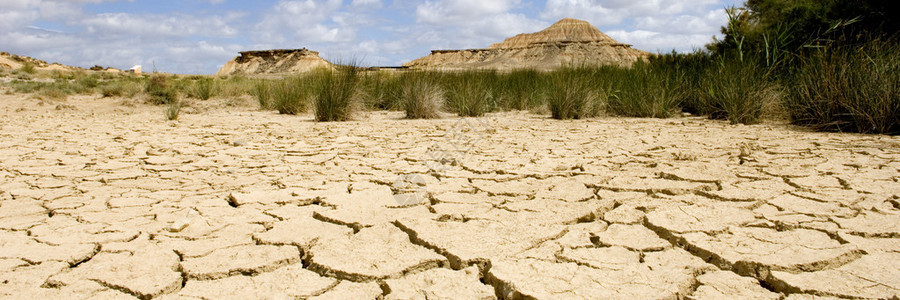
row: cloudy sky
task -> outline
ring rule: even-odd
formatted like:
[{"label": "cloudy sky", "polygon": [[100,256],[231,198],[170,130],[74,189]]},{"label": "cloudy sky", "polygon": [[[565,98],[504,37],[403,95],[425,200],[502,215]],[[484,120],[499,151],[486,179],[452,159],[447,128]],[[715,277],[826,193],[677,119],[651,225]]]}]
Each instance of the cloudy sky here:
[{"label": "cloudy sky", "polygon": [[125,68],[141,63],[147,71],[154,65],[161,71],[190,74],[211,74],[240,51],[280,48],[310,48],[329,60],[358,61],[367,66],[393,66],[426,55],[432,49],[482,48],[518,33],[538,31],[565,17],[585,19],[620,42],[634,44],[636,48],[652,52],[689,51],[709,42],[726,20],[724,8],[742,4],[742,0],[426,0],[274,0],[261,1],[205,0],[0,0],[0,50],[65,64],[86,67],[97,65]]}]

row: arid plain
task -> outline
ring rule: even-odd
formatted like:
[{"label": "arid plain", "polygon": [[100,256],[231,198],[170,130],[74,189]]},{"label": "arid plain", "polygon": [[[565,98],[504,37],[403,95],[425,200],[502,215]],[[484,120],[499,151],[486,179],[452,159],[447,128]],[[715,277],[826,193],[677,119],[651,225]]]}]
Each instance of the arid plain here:
[{"label": "arid plain", "polygon": [[164,121],[160,106],[128,105],[97,96],[75,96],[64,102],[46,102],[21,95],[0,95],[0,298],[141,299],[303,298],[322,299],[570,299],[593,298],[646,299],[761,299],[898,298],[900,286],[900,137],[817,132],[781,124],[736,125],[694,117],[662,119],[600,118],[564,122],[525,112],[496,113],[474,119],[449,116],[434,120],[405,120],[399,112],[363,112],[350,122],[316,123],[311,116],[287,116],[245,105],[227,106],[217,99],[185,110],[177,121]]}]

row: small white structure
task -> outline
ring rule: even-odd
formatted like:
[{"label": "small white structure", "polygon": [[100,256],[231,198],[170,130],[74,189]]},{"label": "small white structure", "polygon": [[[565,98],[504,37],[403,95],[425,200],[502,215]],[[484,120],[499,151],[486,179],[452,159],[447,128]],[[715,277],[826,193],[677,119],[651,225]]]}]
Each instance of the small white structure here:
[{"label": "small white structure", "polygon": [[129,69],[129,72],[131,72],[137,75],[141,75],[142,71],[142,66],[140,65],[135,65]]}]

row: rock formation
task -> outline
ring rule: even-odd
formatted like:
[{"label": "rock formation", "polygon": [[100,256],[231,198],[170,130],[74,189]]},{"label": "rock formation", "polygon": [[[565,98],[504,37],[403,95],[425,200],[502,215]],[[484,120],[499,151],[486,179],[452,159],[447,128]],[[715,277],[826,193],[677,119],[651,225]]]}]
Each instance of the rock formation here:
[{"label": "rock formation", "polygon": [[527,68],[546,70],[568,65],[610,65],[629,66],[641,59],[645,59],[652,54],[632,48],[631,45],[620,43],[603,33],[586,21],[566,18],[539,32],[520,34],[484,49],[450,50],[433,50],[432,54],[412,61],[403,65],[411,68],[453,70],[470,69],[496,69],[501,70]]},{"label": "rock formation", "polygon": [[306,72],[321,67],[332,68],[331,63],[319,57],[318,52],[303,48],[301,49],[283,49],[240,52],[240,56],[238,56],[224,65],[216,74],[218,76],[240,74],[252,75],[265,74],[276,74],[299,73]]}]

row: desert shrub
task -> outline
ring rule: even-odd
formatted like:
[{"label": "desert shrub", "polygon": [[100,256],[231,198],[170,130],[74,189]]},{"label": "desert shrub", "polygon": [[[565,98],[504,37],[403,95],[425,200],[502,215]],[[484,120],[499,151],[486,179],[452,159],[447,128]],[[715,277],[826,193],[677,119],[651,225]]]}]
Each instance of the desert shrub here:
[{"label": "desert shrub", "polygon": [[460,116],[477,117],[492,111],[494,104],[492,85],[496,83],[497,75],[495,71],[468,71],[464,72],[456,72],[443,75],[443,86],[446,93],[448,107]]},{"label": "desert shrub", "polygon": [[680,111],[680,104],[684,97],[683,82],[681,74],[638,61],[632,68],[606,67],[598,69],[599,80],[609,86],[610,94],[608,98],[608,111],[616,115],[634,117],[667,118]]},{"label": "desert shrub", "polygon": [[305,112],[308,110],[310,94],[310,87],[311,81],[305,76],[294,76],[279,80],[275,80],[267,83],[271,99],[271,107],[282,114],[296,114]]},{"label": "desert shrub", "polygon": [[50,84],[44,86],[39,90],[37,94],[41,99],[62,100],[67,99],[72,92],[64,86],[56,84]]},{"label": "desert shrub", "polygon": [[821,130],[838,131],[850,131],[866,133],[900,134],[900,47],[896,41],[872,41],[861,47],[851,47],[820,50],[806,59],[797,73],[786,104],[793,120],[797,124],[810,126]]},{"label": "desert shrub", "polygon": [[408,77],[410,73],[420,73],[418,72],[405,72],[400,74],[384,71],[377,71],[373,72],[366,72],[362,77],[360,88],[364,106],[367,109],[390,110],[403,109],[401,94],[403,89],[408,83]]},{"label": "desert shrub", "polygon": [[531,69],[524,69],[522,70],[514,70],[504,74],[500,74],[498,78],[496,93],[496,100],[498,108],[502,110],[524,110],[536,108],[542,106],[542,77],[547,75]]},{"label": "desert shrub", "polygon": [[122,96],[124,91],[125,86],[125,82],[114,82],[103,85],[100,89],[100,92],[103,97],[113,97]]},{"label": "desert shrub", "polygon": [[207,77],[203,77],[194,81],[191,91],[191,96],[195,98],[203,100],[207,100],[213,97],[214,89],[214,83],[212,79]]},{"label": "desert shrub", "polygon": [[150,102],[154,104],[169,104],[178,100],[177,89],[173,84],[171,79],[167,76],[159,74],[154,74],[149,77],[145,90],[150,97]]},{"label": "desert shrub", "polygon": [[316,78],[317,83],[314,103],[316,121],[322,122],[337,121],[345,121],[350,119],[352,114],[359,104],[360,96],[359,86],[361,81],[360,69],[352,64],[347,66],[339,66],[334,70],[328,70],[317,74],[313,74]]},{"label": "desert shrub", "polygon": [[251,96],[257,99],[258,105],[261,110],[273,109],[272,94],[271,90],[273,83],[267,80],[258,80],[253,83],[253,87],[250,92]]},{"label": "desert shrub", "polygon": [[177,120],[181,111],[181,109],[182,105],[180,101],[174,101],[167,104],[165,109],[164,112],[166,119],[171,121],[173,120]]},{"label": "desert shrub", "polygon": [[595,81],[597,77],[593,76],[592,70],[585,68],[564,68],[547,75],[549,77],[546,92],[546,101],[551,114],[554,119],[580,119],[594,117],[600,114],[605,104],[598,89],[598,85]]},{"label": "desert shrub", "polygon": [[23,62],[22,66],[18,69],[18,70],[27,74],[34,74],[36,71],[35,66],[33,63],[29,62]]},{"label": "desert shrub", "polygon": [[400,97],[400,101],[406,113],[406,117],[412,119],[425,119],[440,118],[439,113],[444,102],[444,93],[440,86],[430,80],[423,74],[411,76],[404,83]]},{"label": "desert shrub", "polygon": [[728,120],[733,124],[741,123],[746,124],[758,123],[767,111],[773,115],[781,100],[777,85],[769,80],[769,70],[753,63],[743,63],[735,59],[722,61],[705,69],[704,77],[699,82],[699,90],[694,95],[695,102],[693,105],[700,114],[707,115],[711,118]]},{"label": "desert shrub", "polygon": [[230,98],[239,97],[251,94],[254,87],[254,81],[244,76],[230,76],[225,78],[217,78],[214,82],[212,91],[212,95]]}]

